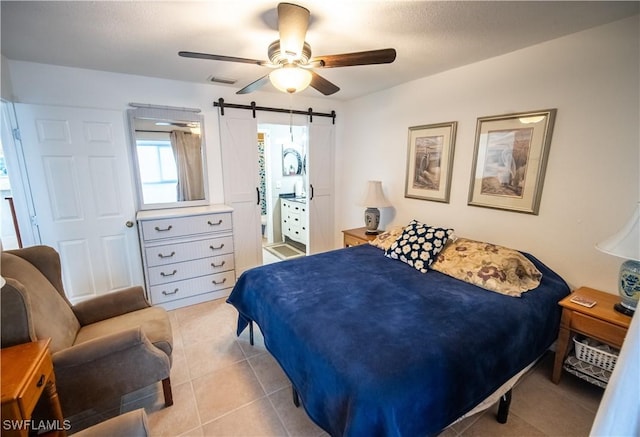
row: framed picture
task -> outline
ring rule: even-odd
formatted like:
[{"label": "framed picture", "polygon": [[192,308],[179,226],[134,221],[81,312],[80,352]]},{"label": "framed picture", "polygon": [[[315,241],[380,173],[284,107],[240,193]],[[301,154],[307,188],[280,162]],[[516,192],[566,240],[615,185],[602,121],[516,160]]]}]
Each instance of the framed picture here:
[{"label": "framed picture", "polygon": [[533,214],[538,214],[545,172],[556,112],[556,108],[547,110],[478,118],[477,124],[473,164],[468,205],[487,207]]},{"label": "framed picture", "polygon": [[436,201],[448,203],[449,201],[453,157],[457,122],[442,123],[411,127],[409,129],[405,193],[405,197],[419,199]]}]

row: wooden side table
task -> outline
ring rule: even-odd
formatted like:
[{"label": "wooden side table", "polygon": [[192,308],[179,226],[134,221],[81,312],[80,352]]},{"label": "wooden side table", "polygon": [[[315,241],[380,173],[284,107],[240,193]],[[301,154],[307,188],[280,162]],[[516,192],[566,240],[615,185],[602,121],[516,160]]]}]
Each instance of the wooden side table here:
[{"label": "wooden side table", "polygon": [[343,243],[344,247],[349,247],[367,243],[375,239],[377,235],[370,234],[366,234],[366,227],[358,228],[343,230]]},{"label": "wooden side table", "polygon": [[47,431],[56,431],[58,436],[65,436],[69,426],[68,422],[64,421],[56,389],[52,362],[49,350],[50,339],[47,339],[1,349],[1,398],[2,436],[27,436],[30,430],[42,430],[39,423],[34,423],[30,421],[34,409],[42,394],[45,393],[51,405],[51,410],[55,417],[55,421],[43,421]]},{"label": "wooden side table", "polygon": [[[578,333],[617,348],[621,348],[632,318],[614,310],[612,306],[620,300],[618,296],[586,287],[581,287],[558,303],[563,308],[558,338],[556,346],[555,359],[552,377],[552,382],[559,384],[564,361],[570,348],[572,333]],[[576,294],[598,302],[595,306],[588,308],[570,301]]]}]

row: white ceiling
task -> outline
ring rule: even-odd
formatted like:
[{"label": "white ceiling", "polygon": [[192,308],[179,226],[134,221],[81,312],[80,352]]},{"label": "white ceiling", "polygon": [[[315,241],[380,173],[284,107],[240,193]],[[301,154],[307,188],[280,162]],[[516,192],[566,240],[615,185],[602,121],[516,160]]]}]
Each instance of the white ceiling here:
[{"label": "white ceiling", "polygon": [[[267,45],[278,38],[276,8],[278,0],[144,1],[1,1],[1,52],[10,59],[205,83],[210,76],[238,80],[233,89],[239,89],[270,71],[255,65],[182,58],[176,54],[181,50],[267,60]],[[640,2],[586,1],[551,2],[537,1],[447,1],[313,0],[293,1],[311,10],[311,20],[306,39],[316,56],[392,47],[398,51],[394,64],[315,70],[342,89],[330,98],[346,100],[450,69],[506,53],[582,30],[638,14]],[[310,87],[302,93],[315,97],[323,96]],[[269,83],[263,90],[275,90]]]}]

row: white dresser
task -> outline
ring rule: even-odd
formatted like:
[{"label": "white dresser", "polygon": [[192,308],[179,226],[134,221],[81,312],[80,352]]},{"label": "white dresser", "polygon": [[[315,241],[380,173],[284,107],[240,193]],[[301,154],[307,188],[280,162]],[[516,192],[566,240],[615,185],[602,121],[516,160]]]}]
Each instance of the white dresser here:
[{"label": "white dresser", "polygon": [[288,237],[292,240],[306,245],[308,241],[307,222],[307,206],[306,201],[300,201],[292,199],[280,198],[281,206],[282,233],[283,237]]},{"label": "white dresser", "polygon": [[232,208],[225,205],[211,205],[207,206],[143,211],[138,212],[137,217],[147,295],[152,304],[162,306],[168,310],[227,296],[235,284],[234,253],[232,228]]}]

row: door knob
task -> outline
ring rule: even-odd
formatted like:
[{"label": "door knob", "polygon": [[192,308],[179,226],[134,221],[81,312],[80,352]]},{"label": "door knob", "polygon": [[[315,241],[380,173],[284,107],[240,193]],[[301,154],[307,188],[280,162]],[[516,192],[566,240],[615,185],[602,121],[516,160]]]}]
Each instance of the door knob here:
[{"label": "door knob", "polygon": [[126,227],[130,228],[134,226],[134,223],[132,221],[128,221],[125,223]]}]

